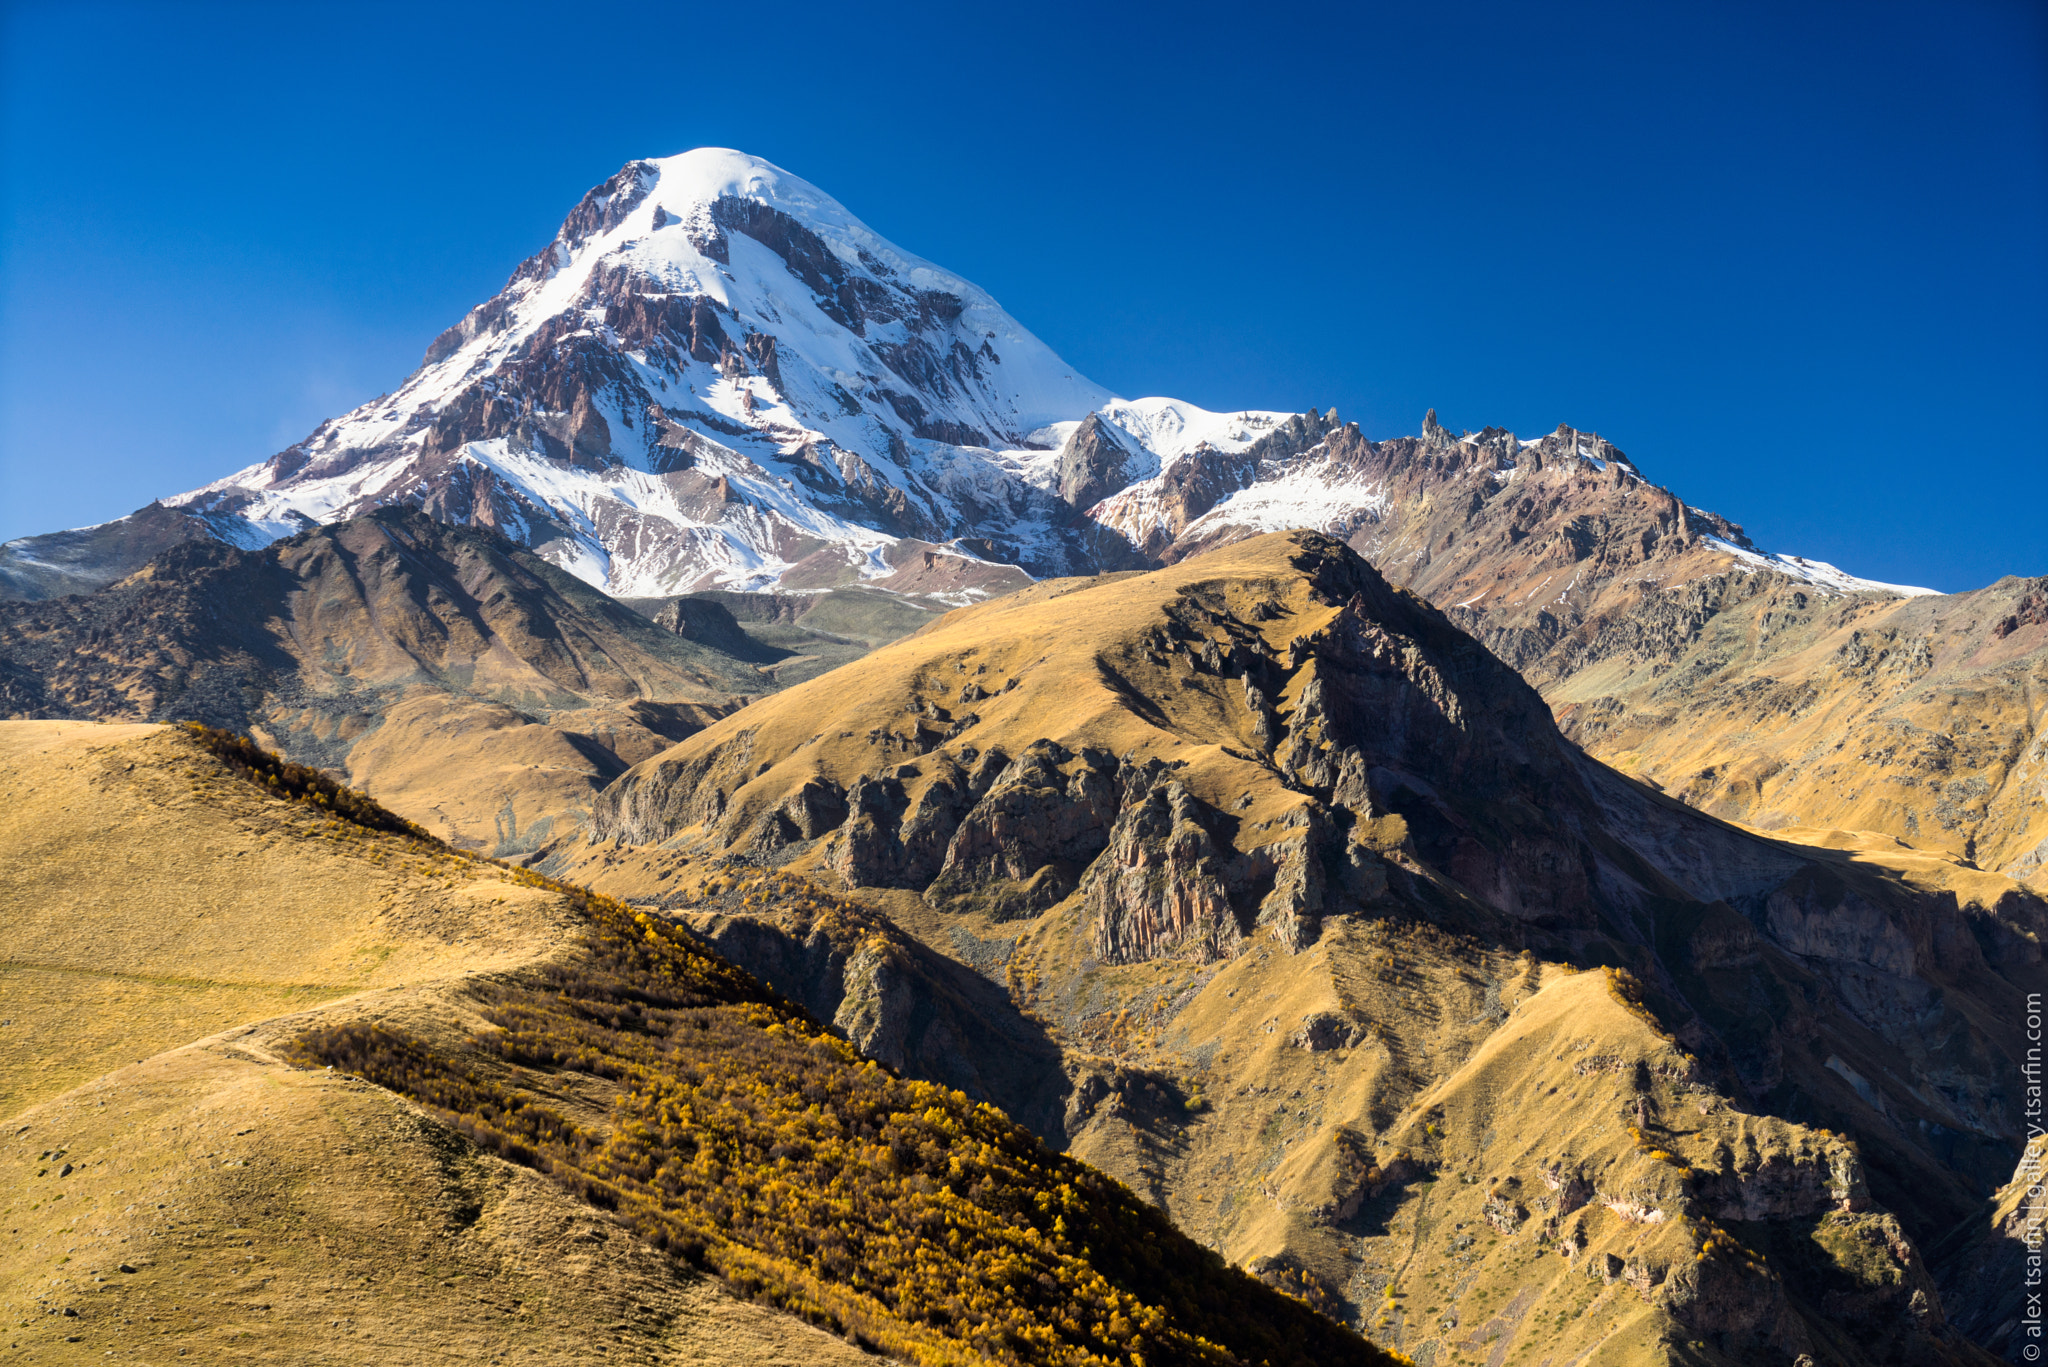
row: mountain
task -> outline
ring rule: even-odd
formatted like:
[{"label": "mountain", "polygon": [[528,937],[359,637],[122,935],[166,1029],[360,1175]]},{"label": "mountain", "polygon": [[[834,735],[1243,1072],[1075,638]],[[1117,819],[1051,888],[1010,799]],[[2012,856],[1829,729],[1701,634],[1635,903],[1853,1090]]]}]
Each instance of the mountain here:
[{"label": "mountain", "polygon": [[321,765],[362,785],[437,832],[474,848],[527,849],[587,808],[594,793],[624,768],[776,685],[768,673],[789,651],[737,656],[662,627],[485,530],[450,527],[403,506],[304,532],[252,552],[210,541],[175,545],[120,582],[92,595],[0,604],[0,716],[132,721],[194,719],[257,733],[299,761]]},{"label": "mountain", "polygon": [[906,936],[1003,986],[981,1035],[1042,1036],[1060,1052],[1069,1090],[1046,1136],[1115,1173],[1216,1249],[1409,1354],[1526,1352],[1664,1362],[1988,1360],[1953,1331],[1925,1248],[1972,1231],[2022,1153],[2012,1012],[2045,981],[2038,945],[2048,906],[2008,879],[1884,848],[1810,849],[1725,825],[1598,764],[1559,734],[1541,697],[1447,618],[1330,537],[1292,533],[1250,538],[1146,575],[1051,581],[949,617],[812,683],[755,703],[627,772],[597,799],[590,843],[556,842],[543,864],[672,913],[860,1039],[896,1032],[912,1069],[938,1061],[919,1033],[942,1005],[931,980],[822,943],[805,887],[848,888],[880,943]]},{"label": "mountain", "polygon": [[[1210,412],[1170,398],[1123,399],[1075,372],[974,285],[887,242],[820,190],[761,159],[718,148],[629,164],[587,194],[548,245],[515,269],[506,287],[436,339],[407,381],[257,465],[103,527],[21,539],[0,548],[0,587],[20,598],[48,597],[113,581],[177,538],[217,539],[243,548],[399,503],[446,522],[489,527],[617,597],[647,597],[703,589],[812,591],[853,582],[975,600],[1037,576],[1154,566],[1243,534],[1307,525],[1342,536],[1407,518],[1403,500],[1449,462],[1482,467],[1516,503],[1550,470],[1642,481],[1608,445],[1567,431],[1535,443],[1493,429],[1455,443],[1429,414],[1421,439],[1375,444],[1331,413]],[[1753,561],[1832,587],[1872,587],[1823,565],[1759,553],[1737,527],[1663,495],[1663,535],[1716,562]],[[1602,529],[1575,524],[1565,545],[1590,545]]]},{"label": "mountain", "polygon": [[1101,1172],[1051,1152],[993,1108],[881,1068],[694,940],[603,898],[448,850],[362,799],[228,736],[193,728],[0,721],[0,896],[9,910],[8,1015],[0,1040],[0,1108],[10,1160],[0,1181],[14,1228],[0,1261],[9,1346],[20,1358],[383,1363],[429,1356],[562,1363],[602,1356],[750,1364],[851,1363],[879,1351],[906,1363],[1386,1364],[1388,1355],[1218,1260]]},{"label": "mountain", "polygon": [[[1104,1352],[1201,1359],[1216,1323],[1187,1285],[1247,1294],[1148,1210],[1071,1163],[1093,1161],[1260,1280],[1430,1362],[1510,1353],[1621,1361],[1976,1362],[2011,1343],[2010,1296],[1986,1292],[2025,1210],[2014,1020],[2042,982],[2044,580],[1940,596],[1758,548],[1735,522],[1685,503],[1597,434],[1448,430],[1375,442],[1331,411],[1211,413],[1168,398],[1125,400],[1075,374],[977,288],[884,242],[821,192],[755,158],[708,149],[628,166],[583,199],[551,243],[439,340],[405,384],[256,466],[113,523],[0,546],[0,698],[13,716],[213,721],[344,778],[441,836],[633,899],[639,914],[532,876],[374,850],[428,882],[340,900],[352,935],[446,879],[552,890],[584,939],[427,1001],[279,1025],[280,1004],[357,962],[289,959],[201,990],[265,1009],[261,1062],[323,1060],[412,1099],[445,1184],[377,1197],[430,1223],[458,1218],[491,1154],[549,1173],[646,1242],[709,1264],[735,1286],[904,1357]],[[913,1228],[972,1244],[970,1282],[1043,1288],[1043,1304],[965,1300],[861,1258]],[[806,1229],[720,1153],[814,1176],[856,1142],[884,1183],[849,1205],[806,1188]],[[21,795],[97,772],[114,837],[174,866],[175,830],[132,830],[137,789],[83,741]],[[65,938],[93,901],[69,894],[35,943],[106,956],[110,983],[185,979],[105,926]],[[237,862],[255,851],[209,818],[192,850]],[[97,886],[15,826],[52,886]],[[304,888],[272,928],[229,926],[269,945],[313,914]],[[243,792],[234,830],[291,845]],[[54,989],[36,1009],[43,1040],[78,1020]],[[1076,1256],[1110,1279],[1068,1316]],[[66,819],[79,859],[109,857],[94,831]],[[210,802],[215,775],[178,758],[177,777]],[[1267,1298],[1264,1323],[1327,1335]],[[445,918],[447,945],[486,935],[466,914]],[[342,819],[295,834],[354,848]],[[371,873],[320,862],[307,888]],[[997,1277],[983,1235],[1025,1259]],[[114,1029],[78,1065],[128,1052]],[[991,1104],[1067,1156],[1034,1149]],[[440,962],[406,939],[393,963]]]},{"label": "mountain", "polygon": [[[2040,878],[2048,842],[2048,732],[2035,702],[2048,679],[2048,580],[2015,578],[1957,596],[1862,580],[1823,563],[1759,551],[1740,527],[1654,484],[1610,441],[1565,427],[1534,441],[1496,429],[1454,436],[1429,413],[1421,436],[1373,443],[1344,426],[1209,509],[1195,504],[1152,519],[1154,553],[1169,562],[1256,533],[1305,524],[1344,538],[1393,582],[1421,594],[1536,686],[1574,737],[1594,754],[1710,812],[1780,830],[1802,825],[1877,831],[2023,878]],[[1151,492],[1133,488],[1096,511],[1111,522],[1157,502]]]},{"label": "mountain", "polygon": [[630,164],[585,196],[552,242],[514,271],[505,288],[435,340],[406,383],[266,460],[109,528],[12,542],[0,557],[0,578],[22,597],[65,592],[136,568],[115,530],[210,536],[245,548],[385,505],[410,504],[448,522],[488,526],[617,596],[649,596],[713,587],[745,591],[901,580],[908,561],[923,591],[974,597],[1019,582],[1011,564],[1043,575],[1086,563],[1072,502],[1144,476],[1191,448],[1247,452],[1287,414],[1212,414],[1165,399],[1124,402],[1077,374],[974,285],[886,242],[823,192],[759,159],[716,148]]},{"label": "mountain", "polygon": [[1792,835],[1813,827],[1868,831],[2048,889],[2048,728],[2038,700],[2048,692],[2048,578],[2007,578],[1976,592],[1937,596],[1824,596],[1778,577],[1737,573],[1692,582],[1683,595],[1590,616],[1544,660],[1556,676],[1536,678],[1568,733],[1594,753],[1703,810]]},{"label": "mountain", "polygon": [[1421,437],[1376,444],[1332,413],[1210,412],[1170,398],[1123,399],[1075,372],[974,285],[885,241],[822,191],[760,159],[716,148],[629,164],[584,197],[549,245],[515,269],[505,288],[440,336],[399,389],[332,421],[270,459],[105,527],[21,539],[0,550],[0,582],[19,598],[71,592],[130,573],[171,540],[200,537],[245,547],[398,503],[455,524],[488,526],[617,597],[646,597],[699,589],[811,591],[853,582],[972,600],[1044,575],[1154,566],[1243,535],[1304,525],[1386,547],[1389,574],[1440,565],[1446,548],[1410,534],[1441,516],[1414,496],[1463,469],[1493,481],[1474,496],[1509,508],[1547,497],[1557,525],[1525,545],[1528,517],[1500,519],[1526,565],[1622,534],[1581,494],[1558,498],[1564,484],[1640,486],[1658,540],[1705,563],[1764,566],[1831,589],[1883,589],[1819,564],[1760,553],[1736,526],[1651,488],[1610,444],[1565,429],[1535,442],[1496,430],[1454,439],[1428,415]]}]

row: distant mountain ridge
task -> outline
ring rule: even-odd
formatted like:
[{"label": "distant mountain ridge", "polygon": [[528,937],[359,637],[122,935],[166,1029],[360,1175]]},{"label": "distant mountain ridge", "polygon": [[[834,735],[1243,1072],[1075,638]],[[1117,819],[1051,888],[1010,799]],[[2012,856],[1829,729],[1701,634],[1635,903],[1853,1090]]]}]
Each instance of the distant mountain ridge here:
[{"label": "distant mountain ridge", "polygon": [[[712,148],[630,163],[584,196],[549,244],[514,270],[504,289],[437,337],[400,388],[335,419],[273,457],[104,527],[20,539],[0,548],[0,594],[27,599],[88,590],[132,572],[172,540],[213,538],[246,548],[393,504],[412,505],[447,523],[486,525],[615,596],[655,596],[703,589],[806,590],[891,577],[909,552],[939,557],[957,602],[1016,586],[1015,565],[1037,577],[1152,566],[1237,535],[1304,526],[1347,536],[1394,513],[1391,489],[1359,464],[1384,450],[1330,412],[1210,412],[1171,398],[1123,399],[1075,371],[975,285],[887,242],[824,192],[758,157]],[[1796,559],[1762,557],[1732,524],[1700,514],[1716,553],[1836,587],[1881,588]],[[1527,446],[1491,428],[1481,438],[1507,471]],[[1565,458],[1608,469],[1598,439]],[[1421,441],[1445,435],[1430,415]]]},{"label": "distant mountain ridge", "polygon": [[38,603],[0,603],[0,717],[137,721],[193,718],[254,733],[299,759],[373,787],[446,839],[507,853],[544,836],[620,770],[778,685],[758,653],[742,658],[645,617],[485,530],[451,527],[402,506],[304,533],[252,551],[205,541],[171,546],[134,575],[98,593]]}]

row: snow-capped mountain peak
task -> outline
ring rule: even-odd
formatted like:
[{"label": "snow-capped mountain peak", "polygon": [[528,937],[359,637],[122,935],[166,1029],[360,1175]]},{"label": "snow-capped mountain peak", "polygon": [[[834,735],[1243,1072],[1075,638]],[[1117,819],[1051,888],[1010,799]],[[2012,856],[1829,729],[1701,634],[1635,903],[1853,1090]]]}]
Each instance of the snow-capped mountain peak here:
[{"label": "snow-capped mountain peak", "polygon": [[396,392],[331,421],[292,449],[176,500],[245,545],[392,502],[414,502],[445,518],[490,524],[617,594],[822,583],[895,573],[886,549],[906,539],[943,545],[964,564],[992,556],[1044,574],[1083,565],[1051,468],[1064,437],[1099,410],[1136,454],[1131,478],[1141,478],[1200,441],[1238,443],[1284,414],[1211,414],[1171,400],[1123,401],[1076,372],[975,285],[886,241],[829,195],[773,164],[737,151],[710,148],[629,164],[583,197],[552,241],[516,269],[504,289],[434,341],[419,368]]},{"label": "snow-capped mountain peak", "polygon": [[[325,423],[302,442],[150,513],[148,537],[205,533],[248,547],[394,503],[416,506],[447,522],[488,525],[616,595],[652,596],[713,587],[807,591],[860,580],[962,600],[1037,576],[1135,568],[1254,532],[1306,524],[1369,545],[1415,535],[1462,506],[1513,522],[1535,470],[1563,509],[1615,498],[1657,509],[1660,557],[1722,535],[1726,558],[1749,548],[1737,529],[1688,512],[1599,437],[1567,428],[1531,443],[1495,429],[1454,438],[1429,415],[1420,437],[1373,444],[1331,412],[1209,411],[1169,397],[1125,399],[1082,376],[974,284],[888,242],[827,193],[769,162],[726,148],[629,163],[585,195],[547,244],[515,269],[503,289],[436,338],[398,390]],[[5,581],[89,583],[86,570],[52,570],[37,554],[74,558],[120,537],[109,529],[42,548],[19,542],[0,556]],[[1838,572],[1786,560],[1771,567],[1841,591],[1858,584]],[[1584,530],[1566,527],[1543,544],[1557,555],[1586,555]],[[1443,548],[1421,542],[1416,565],[1442,564]]]}]

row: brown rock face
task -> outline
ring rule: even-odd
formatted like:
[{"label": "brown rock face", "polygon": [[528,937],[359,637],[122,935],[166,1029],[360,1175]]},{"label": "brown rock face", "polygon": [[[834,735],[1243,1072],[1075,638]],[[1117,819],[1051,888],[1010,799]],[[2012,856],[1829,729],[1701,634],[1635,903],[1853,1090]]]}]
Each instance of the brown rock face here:
[{"label": "brown rock face", "polygon": [[1117,812],[1116,760],[1093,748],[1075,754],[1056,742],[1041,740],[1029,746],[996,776],[985,797],[963,816],[946,849],[945,861],[928,895],[941,902],[978,898],[989,884],[1009,884],[1015,890],[999,899],[1001,914],[1027,915],[1055,904],[1074,890],[1081,874],[1103,850]]},{"label": "brown rock face", "polygon": [[1135,458],[1097,414],[1091,413],[1080,424],[1061,449],[1058,466],[1058,494],[1063,501],[1078,509],[1086,509],[1130,483],[1129,468]]},{"label": "brown rock face", "polygon": [[1208,830],[1222,818],[1199,802],[1185,786],[1161,775],[1156,767],[1131,774],[1125,786],[1139,790],[1127,796],[1103,854],[1092,864],[1082,893],[1084,914],[1094,929],[1095,952],[1104,962],[1138,962],[1189,949],[1206,960],[1226,957],[1243,936],[1227,883],[1227,855]]},{"label": "brown rock face", "polygon": [[[1384,814],[1399,814],[1405,838],[1500,908],[1525,920],[1565,922],[1587,914],[1586,858],[1574,842],[1468,815],[1439,792],[1520,793],[1531,807],[1569,766],[1538,699],[1487,656],[1332,543],[1317,541],[1303,562],[1316,625],[1290,636],[1266,595],[1237,604],[1214,592],[1178,595],[1157,620],[1105,649],[1093,669],[1117,698],[1136,698],[1134,679],[1162,667],[1185,675],[1257,750],[1224,752],[1280,776],[1301,799],[1249,832],[1207,786],[1174,776],[1186,761],[998,729],[983,746],[954,738],[990,734],[986,719],[1005,697],[969,680],[946,702],[913,685],[906,721],[864,725],[869,753],[912,755],[884,768],[823,766],[802,783],[836,785],[846,793],[846,823],[829,838],[824,859],[851,886],[914,889],[939,907],[985,907],[1003,917],[1035,915],[1084,887],[1101,958],[1124,963],[1180,952],[1216,959],[1261,925],[1296,950],[1314,942],[1330,899],[1349,906],[1385,891],[1385,861],[1364,832]],[[790,801],[761,778],[756,732],[750,727],[721,745],[675,751],[607,795],[596,825],[600,837],[660,841],[691,826],[714,825],[728,841],[773,822],[747,843],[787,843],[802,825],[776,816]],[[970,696],[976,711],[956,718],[951,708]]]},{"label": "brown rock face", "polygon": [[880,917],[837,899],[762,915],[728,909],[738,898],[726,898],[691,912],[687,923],[723,955],[744,964],[777,991],[843,1031],[864,1053],[890,1067],[981,1096],[1000,1094],[1014,1099],[1013,1119],[1056,1141],[1061,1135],[1066,1083],[1058,1051],[1013,1008],[995,985],[958,963],[923,946]]}]

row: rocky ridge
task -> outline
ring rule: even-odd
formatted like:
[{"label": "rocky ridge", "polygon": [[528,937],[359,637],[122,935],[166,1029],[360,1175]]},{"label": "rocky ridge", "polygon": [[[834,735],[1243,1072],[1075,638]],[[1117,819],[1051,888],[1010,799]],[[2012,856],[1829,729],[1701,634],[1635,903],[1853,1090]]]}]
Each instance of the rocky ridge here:
[{"label": "rocky ridge", "polygon": [[[1072,1090],[1053,1136],[1117,1172],[1218,1248],[1412,1352],[1430,1342],[1564,1343],[1533,1325],[1610,1294],[1587,1343],[1693,1335],[1732,1354],[1931,1351],[1973,1361],[1944,1323],[1919,1247],[1970,1221],[2017,1151],[2002,1035],[1987,1026],[2041,975],[2038,939],[2048,908],[2005,879],[1967,889],[1900,879],[1859,855],[1801,849],[1722,826],[1590,762],[1558,734],[1540,697],[1450,622],[1329,539],[1299,534],[1237,544],[1148,576],[1046,583],[965,613],[717,725],[626,774],[598,800],[593,843],[556,845],[549,860],[629,895],[657,885],[683,906],[694,870],[764,863],[843,885],[929,948],[1000,978],[1016,1011],[1060,1048]],[[1556,1058],[1561,1075],[1461,1090],[1524,1012],[1553,1000],[1535,1056]],[[1462,1319],[1534,1258],[1550,1272],[1493,1331]],[[1437,1225],[1453,1173],[1492,1245]],[[1861,1337],[1842,1338],[1835,1294],[1889,1307]],[[1404,1297],[1433,1277],[1458,1314],[1421,1315]],[[1524,1159],[1492,1152],[1494,1134],[1530,1136]],[[1872,1240],[1892,1252],[1889,1274],[1853,1252]],[[1622,979],[1569,972],[1587,964],[1627,965]],[[1483,1096],[1485,1119],[1439,1121]],[[1721,1139],[1684,1116],[1727,1115]]]},{"label": "rocky ridge", "polygon": [[1864,581],[1813,561],[1759,552],[1740,527],[1651,483],[1612,442],[1566,427],[1532,441],[1495,428],[1455,436],[1428,413],[1421,436],[1373,443],[1347,424],[1308,421],[1285,455],[1248,472],[1212,459],[1203,466],[1212,485],[1232,491],[1192,501],[1138,485],[1091,511],[1167,562],[1298,522],[1344,538],[1392,581],[1421,594],[1537,687],[1571,736],[1594,754],[1713,814],[1777,829],[1794,824],[1876,831],[2026,880],[2040,877],[2048,835],[2048,734],[2038,699],[2048,661],[2048,586],[2016,577],[1971,593],[1944,595]]}]

